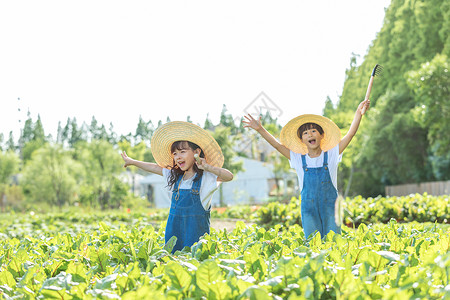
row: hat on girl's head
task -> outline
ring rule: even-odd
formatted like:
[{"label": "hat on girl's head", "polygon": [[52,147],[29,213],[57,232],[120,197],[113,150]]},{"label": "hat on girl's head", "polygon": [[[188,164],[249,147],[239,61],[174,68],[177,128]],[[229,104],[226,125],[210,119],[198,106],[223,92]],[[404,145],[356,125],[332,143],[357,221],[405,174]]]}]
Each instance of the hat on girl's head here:
[{"label": "hat on girl's head", "polygon": [[304,114],[306,115],[301,115],[291,120],[282,128],[280,136],[280,140],[282,144],[294,152],[304,154],[308,153],[307,147],[301,140],[298,136],[297,132],[300,126],[306,123],[315,123],[321,126],[324,131],[324,137],[321,141],[320,147],[323,151],[327,151],[333,148],[338,145],[341,139],[341,135],[340,130],[334,122],[327,118],[319,115],[309,114]]},{"label": "hat on girl's head", "polygon": [[171,149],[172,144],[177,141],[188,141],[197,144],[202,149],[205,156],[206,162],[210,165],[218,167],[222,167],[225,160],[220,147],[210,133],[198,126],[189,122],[179,121],[173,121],[163,125],[155,131],[151,139],[151,150],[156,163],[160,166],[166,168],[173,168],[173,159]]}]

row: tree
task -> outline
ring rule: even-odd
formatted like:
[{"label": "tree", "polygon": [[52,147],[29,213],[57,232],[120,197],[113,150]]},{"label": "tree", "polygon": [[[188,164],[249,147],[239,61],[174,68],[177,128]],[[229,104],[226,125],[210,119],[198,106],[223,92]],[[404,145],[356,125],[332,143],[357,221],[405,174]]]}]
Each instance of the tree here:
[{"label": "tree", "polygon": [[[386,11],[384,23],[360,65],[357,65],[357,55],[353,55],[346,77],[341,97],[333,111],[328,99],[323,113],[343,129],[348,128],[357,106],[363,99],[372,69],[377,63],[384,66],[382,77],[376,78],[371,95],[371,108],[364,117],[357,135],[346,150],[339,168],[338,186],[345,189],[348,194],[361,194],[367,196],[374,196],[384,193],[384,186],[390,184],[398,184],[450,178],[448,169],[450,160],[448,147],[445,141],[448,134],[441,138],[448,128],[447,114],[439,119],[437,110],[446,108],[445,100],[449,99],[448,90],[448,78],[443,61],[447,61],[450,54],[450,4],[443,0],[419,1],[393,0]],[[435,111],[429,107],[438,102],[440,107]]]},{"label": "tree", "polygon": [[206,118],[205,121],[203,128],[206,130],[212,130],[214,129],[214,125],[210,119],[209,117],[209,113],[208,113]]},{"label": "tree", "polygon": [[22,151],[22,158],[25,164],[28,160],[30,160],[31,159],[33,152],[39,149],[45,145],[47,143],[43,140],[39,139],[35,140],[32,140],[28,142],[23,146]]},{"label": "tree", "polygon": [[429,130],[427,135],[431,146],[436,148],[436,155],[442,155],[447,154],[450,150],[450,81],[449,69],[450,65],[447,56],[438,54],[431,62],[424,63],[419,70],[408,72],[408,82],[415,94],[416,105],[415,116],[419,123],[423,124],[423,128]]},{"label": "tree", "polygon": [[39,114],[36,122],[32,121],[31,117],[25,122],[25,126],[21,140],[21,156],[25,164],[31,157],[33,152],[42,147],[47,141],[41,119]]},{"label": "tree", "polygon": [[142,142],[146,143],[148,146],[151,137],[154,131],[153,125],[151,121],[147,122],[144,121],[140,115],[139,120],[134,137],[134,144],[136,145]]},{"label": "tree", "polygon": [[9,138],[6,144],[6,147],[8,151],[14,151],[12,152],[16,151],[16,146],[14,140],[13,133],[14,132],[10,131],[9,136]]},{"label": "tree", "polygon": [[18,156],[14,151],[9,151],[5,152],[1,151],[0,154],[0,202],[1,210],[4,211],[4,205],[7,204],[2,201],[7,193],[8,186],[12,181],[12,176],[17,172],[19,165],[20,161]]},{"label": "tree", "polygon": [[237,129],[237,134],[242,134],[246,133],[247,129],[244,127],[244,123],[242,122],[244,119],[244,117],[241,117],[239,120],[239,125]]},{"label": "tree", "polygon": [[[11,177],[17,172],[19,165],[20,160],[18,156],[15,152],[11,151],[7,151],[5,152],[1,151],[0,154],[0,186],[8,185],[11,181]],[[0,199],[1,201],[1,196]]]},{"label": "tree", "polygon": [[129,157],[131,157],[134,159],[142,161],[144,160],[144,153],[145,155],[146,146],[144,142],[140,142],[140,143],[134,146],[132,146],[130,142],[126,140],[123,140],[118,143],[120,151],[125,151]]},{"label": "tree", "polygon": [[23,145],[24,144],[32,140],[33,140],[34,135],[33,132],[33,121],[31,117],[31,114],[28,110],[27,117],[28,117],[24,124],[24,127],[21,133],[19,144]]},{"label": "tree", "polygon": [[88,131],[90,134],[91,141],[92,140],[98,140],[103,138],[104,136],[100,126],[99,128],[99,126],[98,122],[95,117],[96,116],[92,116],[91,122],[89,128],[88,126]]},{"label": "tree", "polygon": [[45,134],[40,116],[39,114],[36,123],[33,124],[33,133],[32,140],[35,140],[46,141],[46,139]]},{"label": "tree", "polygon": [[414,116],[417,121],[427,133],[427,137],[430,145],[429,150],[429,158],[432,168],[434,177],[439,180],[444,180],[450,178],[450,121],[450,85],[449,62],[447,56],[438,54],[433,60],[422,65],[420,69],[408,73],[408,82],[415,94],[416,106],[413,112]]},{"label": "tree", "polygon": [[109,133],[107,139],[110,143],[114,145],[117,144],[117,135],[114,131],[114,127],[112,122],[110,122],[109,131]]},{"label": "tree", "polygon": [[[409,96],[402,93],[392,93],[380,98],[376,108],[373,112],[375,122],[371,122],[368,129],[369,138],[366,143],[362,148],[361,159],[357,162],[358,170],[356,173],[355,186],[367,191],[362,195],[367,196],[375,194],[383,194],[385,185],[394,185],[404,183],[411,183],[424,181],[430,178],[430,173],[427,167],[427,150],[426,131],[415,120],[410,111],[413,107]],[[380,114],[383,118],[379,118]]]},{"label": "tree", "polygon": [[[224,157],[224,163],[223,168],[227,169],[235,175],[239,171],[243,170],[243,162],[235,160],[237,153],[233,150],[234,142],[235,144],[235,139],[231,137],[231,129],[228,127],[218,126],[212,134],[215,139],[220,146]],[[219,201],[221,206],[225,205],[224,204],[223,193],[222,185],[221,184],[219,189],[220,195]]]},{"label": "tree", "polygon": [[328,117],[328,118],[332,115],[334,111],[334,107],[330,97],[328,95],[327,98],[325,102],[325,106],[323,110],[323,116]]},{"label": "tree", "polygon": [[73,203],[76,197],[77,183],[81,175],[82,171],[81,165],[72,159],[70,152],[63,149],[61,145],[54,145],[46,144],[41,148],[36,150],[25,166],[23,173],[23,186],[26,197],[32,201],[37,202],[46,202],[52,205],[57,205],[60,209],[63,205]]},{"label": "tree", "polygon": [[[136,160],[150,162],[154,162],[153,156],[150,157],[146,156],[147,150],[146,145],[143,141],[133,147],[128,141],[124,140],[123,140],[119,142],[119,147],[121,151],[125,151],[129,157],[131,157]],[[135,192],[135,186],[134,182],[135,174],[137,173],[144,172],[137,168],[130,168],[130,167],[126,170],[130,172],[130,173],[132,177],[132,182],[131,186],[133,195]],[[151,151],[150,154],[151,156]]]},{"label": "tree", "polygon": [[277,190],[277,199],[280,200],[280,192],[281,188],[280,185],[280,181],[284,181],[284,193],[283,191],[284,196],[286,195],[287,191],[287,185],[286,176],[290,171],[290,165],[289,160],[282,155],[277,151],[273,151],[269,157],[268,156],[268,160],[273,166],[273,173],[275,178],[275,182]]},{"label": "tree", "polygon": [[223,104],[223,106],[220,117],[220,125],[227,127],[231,129],[230,133],[236,133],[237,128],[233,118],[231,114],[229,114],[225,104]]},{"label": "tree", "polygon": [[123,134],[120,136],[119,141],[126,141],[130,143],[131,145],[133,138],[133,137],[131,133],[126,134],[128,135],[123,135]]},{"label": "tree", "polygon": [[[282,155],[276,150],[271,146],[269,146],[271,150],[268,154],[263,156],[267,156],[267,161],[273,165],[273,173],[275,178],[275,182],[277,190],[277,199],[280,200],[280,192],[281,188],[280,183],[282,180],[285,184],[283,193],[285,196],[287,191],[286,178],[287,174],[291,171],[289,160]],[[278,124],[276,119],[271,119],[270,114],[266,114],[266,118],[262,119],[264,126],[269,133],[279,140],[280,135],[282,127]],[[264,144],[267,145],[267,141],[263,141]]]},{"label": "tree", "polygon": [[111,144],[103,140],[94,140],[89,143],[85,142],[77,144],[77,152],[79,153],[79,157],[85,171],[83,181],[83,193],[80,198],[85,201],[96,201],[96,203],[90,202],[91,206],[98,205],[103,210],[109,208],[117,208],[120,206],[120,202],[112,202],[112,200],[119,201],[119,199],[112,197],[112,191],[119,175],[123,169],[123,162],[121,157]]},{"label": "tree", "polygon": [[61,144],[63,144],[63,130],[61,126],[61,121],[58,122],[58,123],[56,139],[56,143]]},{"label": "tree", "polygon": [[61,140],[60,142],[64,145],[62,146],[64,146],[69,143],[70,135],[70,124],[71,120],[69,117],[66,122],[66,125],[61,130],[60,134],[57,135],[60,136]]},{"label": "tree", "polygon": [[79,127],[76,118],[71,119],[69,117],[65,126],[62,131],[62,139],[63,143],[67,143],[69,147],[74,148],[76,144],[80,141],[87,141],[87,133],[83,125]]}]

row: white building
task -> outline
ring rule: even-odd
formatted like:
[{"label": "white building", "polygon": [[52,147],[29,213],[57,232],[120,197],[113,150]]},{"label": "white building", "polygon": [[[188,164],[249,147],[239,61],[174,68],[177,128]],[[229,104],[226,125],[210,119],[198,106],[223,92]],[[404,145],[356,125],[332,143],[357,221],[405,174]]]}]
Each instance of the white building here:
[{"label": "white building", "polygon": [[[272,171],[273,167],[271,164],[266,163],[256,160],[241,157],[237,158],[243,161],[243,170],[234,175],[234,179],[232,181],[223,183],[223,201],[225,205],[233,205],[255,203],[263,202],[269,198],[269,193],[274,187],[274,175]],[[219,206],[220,200],[220,191],[217,191],[213,199],[213,206]]]}]

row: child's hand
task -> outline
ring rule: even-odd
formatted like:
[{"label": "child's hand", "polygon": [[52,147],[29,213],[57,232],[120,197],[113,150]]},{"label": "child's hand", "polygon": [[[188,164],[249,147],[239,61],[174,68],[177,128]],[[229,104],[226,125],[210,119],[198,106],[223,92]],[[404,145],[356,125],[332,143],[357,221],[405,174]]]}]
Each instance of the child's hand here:
[{"label": "child's hand", "polygon": [[369,99],[362,101],[359,105],[357,111],[359,111],[361,115],[364,115],[365,113],[369,108],[370,104],[370,100]]},{"label": "child's hand", "polygon": [[206,162],[205,158],[200,157],[196,154],[195,156],[194,154],[195,161],[196,159],[196,164],[199,169],[206,170],[209,166]]},{"label": "child's hand", "polygon": [[247,120],[248,121],[243,120],[242,123],[245,123],[244,128],[248,128],[249,127],[257,131],[262,128],[261,121],[261,115],[258,120],[254,119],[251,115],[252,114],[248,114],[248,116],[244,116]]},{"label": "child's hand", "polygon": [[122,157],[125,163],[124,166],[125,167],[132,165],[133,165],[133,159],[129,158],[124,150],[121,154]]}]

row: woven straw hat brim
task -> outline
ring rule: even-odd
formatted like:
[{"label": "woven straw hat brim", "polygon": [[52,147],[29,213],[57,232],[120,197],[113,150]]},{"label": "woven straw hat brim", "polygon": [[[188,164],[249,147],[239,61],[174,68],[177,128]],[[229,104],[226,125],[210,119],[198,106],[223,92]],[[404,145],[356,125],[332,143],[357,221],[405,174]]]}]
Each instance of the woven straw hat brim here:
[{"label": "woven straw hat brim", "polygon": [[282,144],[294,152],[303,154],[307,154],[308,152],[307,146],[300,139],[297,134],[298,128],[302,125],[306,123],[315,123],[321,126],[324,131],[324,137],[321,142],[320,146],[323,151],[327,151],[333,148],[338,145],[341,139],[341,135],[339,127],[335,123],[329,119],[325,117],[319,115],[309,114],[304,114],[306,115],[301,115],[291,120],[282,128],[280,136],[280,140]]},{"label": "woven straw hat brim", "polygon": [[160,166],[169,169],[173,167],[173,158],[171,152],[171,147],[174,142],[179,141],[189,141],[198,145],[203,151],[205,155],[206,162],[210,165],[218,167],[222,167],[224,162],[224,157],[220,147],[210,133],[198,126],[189,122],[177,121],[173,121],[163,125],[155,131],[151,139],[151,150],[156,163]]}]

